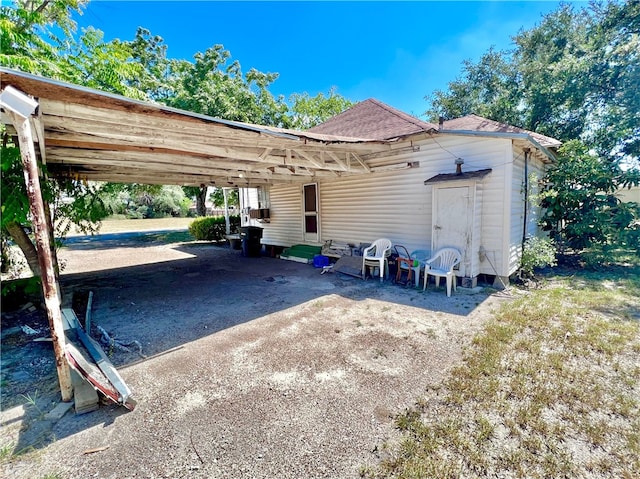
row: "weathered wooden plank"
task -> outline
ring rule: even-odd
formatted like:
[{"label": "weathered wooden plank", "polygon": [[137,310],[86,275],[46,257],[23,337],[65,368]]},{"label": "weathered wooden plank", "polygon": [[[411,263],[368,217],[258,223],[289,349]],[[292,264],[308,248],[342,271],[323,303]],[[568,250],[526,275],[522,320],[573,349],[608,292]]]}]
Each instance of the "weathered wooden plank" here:
[{"label": "weathered wooden plank", "polygon": [[65,308],[63,311],[66,319],[74,328],[70,330],[75,334],[82,345],[87,351],[92,359],[105,377],[115,389],[119,396],[116,401],[126,406],[131,395],[131,390],[127,385],[100,346],[93,338],[89,337],[83,329],[75,313],[72,309]]},{"label": "weathered wooden plank", "polygon": [[[68,140],[56,140],[48,139],[50,162],[58,162],[65,159],[65,157],[90,159],[91,158],[117,159],[125,157],[151,163],[171,163],[200,166],[210,168],[220,167],[245,171],[264,171],[268,165],[283,166],[284,158],[278,158],[278,163],[272,161],[273,157],[262,163],[246,159],[237,159],[221,158],[210,154],[178,152],[174,150],[150,148],[146,147],[144,149],[136,146],[128,146],[114,151],[103,149],[113,145],[105,143],[98,144],[99,149],[90,148],[96,144],[86,145],[82,148],[70,148],[74,143]],[[291,166],[304,168],[320,176],[325,176],[331,174],[335,176],[334,170],[343,171],[338,165],[329,165],[325,168],[319,169],[314,168],[306,159],[301,160],[292,156],[291,161]],[[365,171],[359,167],[350,169],[355,173]],[[64,148],[52,147],[58,144],[64,145]],[[154,153],[149,155],[145,150]]]},{"label": "weathered wooden plank", "polygon": [[[287,163],[293,166],[301,166],[313,169],[314,165],[305,157],[292,155],[288,161],[282,156],[269,155],[259,160],[259,150],[251,150],[236,148],[231,148],[191,143],[184,141],[174,141],[164,139],[159,143],[154,143],[150,138],[141,138],[137,139],[120,135],[111,135],[107,137],[97,138],[95,135],[48,131],[46,142],[49,147],[60,145],[76,149],[106,149],[118,151],[147,152],[146,158],[150,158],[159,152],[181,155],[197,156],[205,158],[221,158],[217,161],[240,161],[255,165],[259,168],[264,164],[283,165]],[[331,164],[327,164],[320,169],[329,171],[333,170],[344,171],[343,167]]]},{"label": "weathered wooden plank", "polygon": [[[202,175],[187,175],[166,173],[166,174],[144,171],[133,172],[129,171],[115,172],[112,169],[106,168],[102,171],[81,170],[77,171],[56,171],[58,175],[79,179],[97,181],[150,184],[163,185],[174,184],[188,186],[199,186],[202,184],[224,187],[253,187],[261,185],[271,185],[275,183],[271,180],[263,179],[229,178],[213,177]],[[304,180],[300,177],[292,177],[289,179],[278,179],[278,183],[302,183],[309,180],[307,176]]]},{"label": "weathered wooden plank", "polygon": [[162,158],[163,161],[147,161],[143,158],[135,159],[120,155],[116,156],[110,156],[104,151],[96,155],[86,151],[63,152],[59,154],[55,149],[49,155],[52,164],[65,165],[83,165],[92,169],[99,166],[109,167],[115,171],[130,169],[137,169],[151,171],[161,170],[165,172],[173,172],[177,174],[200,174],[214,177],[265,178],[275,180],[281,177],[285,178],[292,174],[307,177],[312,176],[321,178],[333,176],[330,172],[320,171],[310,171],[302,167],[274,168],[265,167],[258,169],[254,169],[244,166],[240,169],[224,168],[215,168],[217,162],[213,161],[209,165],[205,163],[192,164],[184,161],[179,157],[171,158]]},{"label": "weathered wooden plank", "polygon": [[54,353],[61,392],[61,399],[66,402],[72,401],[72,384],[69,367],[65,357],[65,339],[62,321],[59,288],[55,273],[54,262],[52,255],[52,249],[46,216],[46,211],[40,185],[39,174],[32,134],[30,120],[9,110],[8,113],[18,134],[19,143],[25,180],[29,202],[41,275],[41,279],[46,309],[53,341]]},{"label": "weathered wooden plank", "polygon": [[228,146],[239,147],[276,148],[282,149],[291,148],[297,149],[302,148],[310,152],[315,152],[331,150],[339,154],[345,154],[351,151],[355,151],[364,154],[378,151],[385,146],[378,144],[336,141],[330,142],[301,139],[282,138],[213,123],[206,123],[195,125],[189,122],[184,122],[179,119],[165,122],[159,122],[152,118],[141,116],[137,119],[134,115],[127,116],[125,122],[122,116],[106,110],[99,110],[89,117],[77,116],[66,116],[63,112],[57,115],[48,110],[45,118],[47,129],[66,129],[66,131],[84,131],[88,129],[94,132],[107,131],[122,131],[133,135],[140,134],[146,136],[184,138],[203,142],[207,144],[223,144]]}]

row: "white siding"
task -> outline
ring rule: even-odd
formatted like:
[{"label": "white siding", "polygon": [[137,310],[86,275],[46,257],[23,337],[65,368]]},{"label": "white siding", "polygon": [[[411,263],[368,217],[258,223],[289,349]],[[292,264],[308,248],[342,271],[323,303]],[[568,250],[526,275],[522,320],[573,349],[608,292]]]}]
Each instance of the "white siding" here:
[{"label": "white siding", "polygon": [[[505,188],[505,182],[512,180],[505,172],[512,165],[511,140],[468,137],[442,136],[435,141],[425,140],[419,143],[420,151],[403,155],[402,160],[420,162],[420,167],[339,178],[319,183],[321,242],[332,240],[357,244],[371,242],[380,237],[387,237],[395,244],[402,244],[410,251],[414,249],[429,249],[431,244],[432,212],[432,185],[424,186],[424,181],[440,173],[454,173],[456,157],[464,158],[463,171],[469,171],[490,168],[494,170],[478,184],[478,201],[480,223],[474,226],[474,236],[478,235],[478,242],[474,241],[474,249],[482,245],[497,271],[486,261],[479,263],[473,262],[473,272],[505,275],[502,258],[506,258],[503,252],[510,234],[504,231],[504,218],[511,199],[511,188]],[[263,243],[284,244],[288,245],[302,242],[301,186],[275,186],[271,186],[271,222],[264,225]]]},{"label": "white siding", "polygon": [[259,207],[258,202],[258,195],[257,188],[239,188],[239,194],[241,213],[241,226],[262,226],[259,221],[255,219],[251,219],[248,213],[248,209],[254,209]]},{"label": "white siding", "polygon": [[509,254],[509,262],[508,275],[515,273],[519,269],[522,250],[523,231],[527,237],[539,235],[538,223],[541,210],[536,201],[536,197],[539,192],[537,179],[541,179],[545,173],[545,165],[535,155],[531,154],[528,161],[529,191],[526,232],[524,230],[525,165],[524,158],[524,152],[520,146],[516,145],[514,151],[513,175],[511,188],[512,222],[510,230],[510,237],[508,250]]},{"label": "white siding", "polygon": [[278,245],[289,246],[303,242],[303,235],[302,228],[303,224],[302,209],[302,185],[287,185],[285,186],[272,186],[270,192],[270,222],[261,224],[264,229],[262,243]]},{"label": "white siding", "polygon": [[616,196],[623,202],[633,202],[640,203],[640,186],[636,186],[636,187],[621,189],[616,192]]}]

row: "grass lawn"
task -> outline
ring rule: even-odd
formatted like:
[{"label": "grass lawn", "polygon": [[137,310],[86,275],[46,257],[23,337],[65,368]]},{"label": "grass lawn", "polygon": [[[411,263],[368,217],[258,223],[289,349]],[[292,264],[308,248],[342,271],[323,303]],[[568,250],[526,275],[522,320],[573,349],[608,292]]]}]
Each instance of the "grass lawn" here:
[{"label": "grass lawn", "polygon": [[[101,222],[101,226],[99,232],[100,234],[145,231],[172,229],[186,229],[195,218],[160,218],[156,219],[107,219]],[[73,227],[68,236],[84,235],[85,233],[77,232]]]},{"label": "grass lawn", "polygon": [[396,417],[396,425],[402,433],[400,441],[386,446],[386,456],[377,467],[361,469],[362,477],[436,478],[489,477],[541,478],[580,477],[640,478],[640,267],[629,267],[604,272],[548,277],[538,289],[520,292],[518,299],[505,305],[466,352],[464,363],[452,371],[450,377],[439,389],[426,391],[413,408]]}]

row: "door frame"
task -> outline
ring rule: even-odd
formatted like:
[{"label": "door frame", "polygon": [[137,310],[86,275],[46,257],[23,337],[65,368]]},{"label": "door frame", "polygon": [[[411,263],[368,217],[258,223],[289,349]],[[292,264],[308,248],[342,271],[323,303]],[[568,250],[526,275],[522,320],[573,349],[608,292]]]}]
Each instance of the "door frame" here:
[{"label": "door frame", "polygon": [[[301,194],[302,192],[302,234],[304,242],[308,242],[319,243],[321,238],[320,225],[320,213],[319,190],[319,186],[317,182],[312,183],[306,183],[302,185]],[[315,208],[311,210],[307,211],[307,187],[313,187],[315,195]],[[316,232],[307,232],[307,222],[308,218],[315,218]]]},{"label": "door frame", "polygon": [[[477,202],[476,181],[450,181],[433,185],[432,195],[432,217],[431,248],[434,253],[438,248],[447,247],[455,247],[461,249],[462,259],[456,274],[463,277],[469,275],[473,269],[472,261],[474,256],[474,251],[475,243],[479,241],[477,227],[476,223],[480,220],[477,216]],[[439,192],[442,190],[454,189],[455,188],[467,188],[468,193],[466,227],[469,233],[467,244],[462,245],[450,244],[437,244],[437,227],[439,199]]]}]

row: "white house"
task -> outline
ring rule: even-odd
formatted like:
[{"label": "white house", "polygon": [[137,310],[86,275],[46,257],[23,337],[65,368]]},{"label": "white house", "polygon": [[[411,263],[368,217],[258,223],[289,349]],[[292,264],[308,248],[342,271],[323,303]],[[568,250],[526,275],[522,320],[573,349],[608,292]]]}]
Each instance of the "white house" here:
[{"label": "white house", "polygon": [[458,274],[464,285],[475,285],[478,275],[489,275],[505,283],[518,268],[524,239],[537,234],[538,207],[535,203],[538,181],[554,158],[553,150],[561,144],[557,140],[473,115],[435,125],[421,121],[376,100],[370,99],[311,129],[313,133],[393,142],[394,147],[367,159],[368,173],[310,179],[307,183],[263,186],[255,189],[240,189],[243,224],[263,227],[262,243],[266,245],[289,246],[296,244],[323,245],[327,240],[358,245],[384,237],[410,250],[427,249],[434,251],[446,246],[457,247],[464,255]]},{"label": "white house", "polygon": [[263,227],[262,242],[267,245],[322,244],[329,240],[358,245],[386,237],[410,250],[427,249],[434,251],[443,246],[455,246],[465,254],[458,275],[471,285],[480,274],[495,276],[504,281],[517,270],[524,238],[537,234],[538,207],[534,203],[538,180],[553,157],[559,141],[472,115],[436,125],[422,121],[375,100],[367,100],[307,132],[223,120],[124,97],[0,67],[0,89],[3,109],[12,107],[8,99],[21,95],[37,108],[29,117],[32,132],[18,135],[13,115],[3,114],[0,120],[30,155],[47,166],[48,175],[76,180],[241,188],[244,223]]}]

